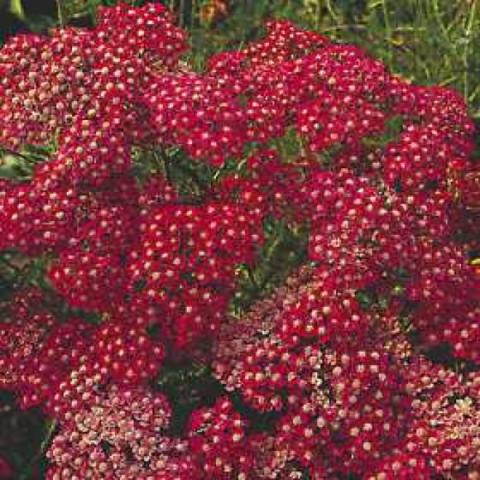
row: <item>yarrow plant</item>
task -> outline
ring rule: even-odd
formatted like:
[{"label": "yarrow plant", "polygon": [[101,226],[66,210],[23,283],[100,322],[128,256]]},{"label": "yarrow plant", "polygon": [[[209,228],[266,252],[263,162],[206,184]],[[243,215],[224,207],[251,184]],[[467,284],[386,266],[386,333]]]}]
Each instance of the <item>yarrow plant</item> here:
[{"label": "yarrow plant", "polygon": [[[0,188],[0,272],[7,287],[0,303],[0,388],[15,393],[19,409],[37,408],[52,420],[51,437],[45,440],[48,479],[188,480],[307,479],[479,479],[480,475],[480,278],[475,259],[479,253],[480,174],[473,158],[473,126],[461,96],[445,88],[415,86],[395,76],[356,46],[332,44],[327,38],[284,21],[269,22],[265,38],[238,51],[216,54],[199,73],[181,59],[187,48],[186,33],[175,26],[171,14],[158,3],[135,8],[123,4],[100,10],[95,28],[62,28],[44,36],[29,34],[12,37],[0,51],[0,145],[6,158]],[[0,468],[11,473],[11,458],[0,458]]]}]

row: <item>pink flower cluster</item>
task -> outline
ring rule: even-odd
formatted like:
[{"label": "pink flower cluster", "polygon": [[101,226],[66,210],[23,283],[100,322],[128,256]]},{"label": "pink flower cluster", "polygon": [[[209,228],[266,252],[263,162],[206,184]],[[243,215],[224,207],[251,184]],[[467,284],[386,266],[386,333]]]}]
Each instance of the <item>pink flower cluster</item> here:
[{"label": "pink flower cluster", "polygon": [[[25,261],[39,257],[46,266],[42,283],[14,286],[14,294],[0,304],[0,387],[15,392],[21,408],[39,407],[57,421],[57,432],[48,451],[48,479],[238,480],[277,479],[480,479],[480,274],[471,261],[479,252],[480,177],[473,157],[473,125],[461,96],[444,88],[414,86],[397,77],[357,47],[333,44],[326,38],[283,21],[268,23],[266,37],[235,52],[225,52],[211,57],[204,72],[195,72],[179,59],[187,48],[186,36],[163,6],[154,3],[137,9],[124,5],[101,9],[95,29],[57,29],[48,36],[28,35],[13,37],[0,51],[0,146],[15,158],[25,158],[31,144],[50,153],[32,167],[30,179],[0,181],[0,254],[13,251]],[[239,266],[253,270],[267,260],[265,225],[274,223],[295,231],[308,231],[307,265],[298,268],[271,294],[261,284],[258,299],[247,311],[235,316],[231,307],[239,287]],[[219,384],[208,400],[195,404],[179,430],[180,406],[191,400],[159,389],[156,378],[190,363],[202,365]]]}]

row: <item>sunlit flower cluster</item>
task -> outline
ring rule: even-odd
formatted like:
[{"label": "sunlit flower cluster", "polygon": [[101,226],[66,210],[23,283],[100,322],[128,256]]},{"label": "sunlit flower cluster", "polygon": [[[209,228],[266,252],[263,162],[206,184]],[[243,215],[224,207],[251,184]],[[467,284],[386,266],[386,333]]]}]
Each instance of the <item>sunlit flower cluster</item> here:
[{"label": "sunlit flower cluster", "polygon": [[[213,55],[200,73],[180,60],[187,48],[186,33],[175,26],[172,15],[158,3],[135,8],[123,4],[100,10],[96,27],[89,29],[56,29],[48,36],[28,34],[11,38],[0,51],[0,147],[22,162],[33,148],[39,152],[26,177],[0,180],[0,255],[11,255],[19,276],[33,262],[37,273],[24,276],[0,302],[0,388],[14,392],[21,408],[38,407],[55,421],[55,435],[48,450],[48,479],[190,480],[333,479],[480,479],[480,273],[474,261],[479,251],[480,177],[473,156],[473,125],[461,96],[445,88],[412,86],[355,46],[341,45],[285,21],[269,22],[265,38],[236,51]],[[294,264],[278,284],[255,277],[282,239],[271,239],[276,227],[296,238],[304,235],[303,265]],[[213,389],[208,400],[194,389],[182,395],[161,386],[188,364],[205,373]],[[235,302],[245,284],[245,271],[255,300],[239,309]],[[0,458],[0,470],[10,468],[8,459]]]}]

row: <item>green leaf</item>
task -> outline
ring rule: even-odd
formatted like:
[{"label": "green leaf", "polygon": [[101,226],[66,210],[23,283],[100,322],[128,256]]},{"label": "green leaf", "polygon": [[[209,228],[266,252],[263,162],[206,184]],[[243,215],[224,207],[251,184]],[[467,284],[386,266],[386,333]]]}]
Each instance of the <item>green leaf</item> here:
[{"label": "green leaf", "polygon": [[181,435],[193,410],[203,405],[213,403],[217,397],[224,393],[224,388],[214,377],[210,368],[201,364],[187,362],[181,365],[177,364],[165,365],[161,370],[158,377],[155,382],[155,388],[163,393],[172,400],[173,413],[171,431],[172,435]]},{"label": "green leaf", "polygon": [[237,316],[248,309],[250,305],[270,292],[287,278],[290,273],[306,261],[307,255],[308,233],[306,227],[291,227],[280,221],[269,219],[264,224],[265,242],[259,254],[259,259],[254,266],[240,265],[237,269],[237,276],[238,290],[231,304],[231,313]]},{"label": "green leaf", "polygon": [[361,290],[356,293],[356,298],[360,305],[364,310],[368,310],[372,307],[374,303],[374,299],[371,293],[365,290]]},{"label": "green leaf", "polygon": [[28,27],[32,32],[37,33],[43,33],[56,26],[57,24],[56,19],[50,16],[42,14],[32,14],[27,16],[25,20]]},{"label": "green leaf", "polygon": [[391,142],[397,140],[399,136],[403,130],[403,117],[400,115],[396,115],[389,118],[385,123],[385,128],[382,134],[372,137],[366,137],[362,139],[363,144],[368,147],[375,148],[383,148]]},{"label": "green leaf", "polygon": [[10,12],[17,17],[22,20],[25,20],[26,17],[25,14],[21,0],[10,0]]},{"label": "green leaf", "polygon": [[284,136],[273,140],[273,146],[277,148],[281,156],[284,160],[289,161],[294,160],[299,157],[301,153],[303,148],[302,139],[297,133],[296,128],[289,128]]},{"label": "green leaf", "polygon": [[15,181],[23,181],[29,178],[32,172],[24,165],[22,161],[12,155],[8,155],[0,159],[0,178]]},{"label": "green leaf", "polygon": [[56,0],[57,4],[59,24],[63,27],[73,19],[84,17],[89,17],[94,18],[97,8],[104,3],[109,3],[101,0]]},{"label": "green leaf", "polygon": [[47,161],[49,160],[54,151],[53,145],[40,146],[34,145],[24,145],[21,151],[17,152],[5,149],[0,146],[0,178],[4,178],[16,181],[22,181],[30,179],[32,177],[34,168],[37,163]]}]

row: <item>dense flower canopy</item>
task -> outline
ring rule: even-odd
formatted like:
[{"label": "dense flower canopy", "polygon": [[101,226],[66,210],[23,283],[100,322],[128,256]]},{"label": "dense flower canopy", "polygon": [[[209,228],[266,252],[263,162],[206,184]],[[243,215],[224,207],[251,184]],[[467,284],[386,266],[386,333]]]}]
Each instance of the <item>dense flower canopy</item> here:
[{"label": "dense flower canopy", "polygon": [[[186,36],[163,6],[153,3],[137,9],[123,4],[101,9],[95,29],[56,29],[48,37],[30,34],[13,37],[0,51],[0,146],[13,157],[26,158],[28,149],[43,152],[24,178],[0,180],[0,249],[26,261],[42,259],[42,279],[16,285],[0,306],[0,388],[14,392],[21,408],[39,407],[56,422],[56,434],[48,451],[48,479],[196,480],[299,479],[480,479],[480,275],[472,261],[479,253],[480,187],[478,167],[473,160],[473,126],[462,97],[447,88],[412,86],[355,46],[335,44],[320,34],[301,30],[285,20],[269,22],[265,38],[236,51],[211,56],[204,71],[196,72],[180,59],[187,50]],[[307,237],[303,266],[295,265],[273,290],[254,278],[271,246],[267,224]],[[159,378],[188,364],[208,370],[212,389],[184,415],[181,397],[162,390]],[[245,269],[258,289],[253,302],[234,309]]]}]

